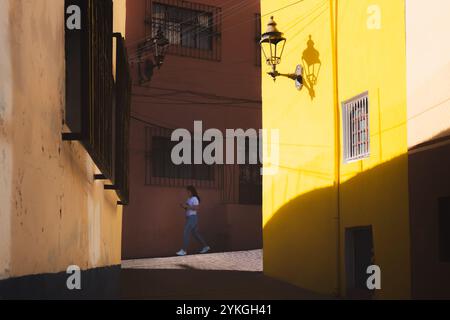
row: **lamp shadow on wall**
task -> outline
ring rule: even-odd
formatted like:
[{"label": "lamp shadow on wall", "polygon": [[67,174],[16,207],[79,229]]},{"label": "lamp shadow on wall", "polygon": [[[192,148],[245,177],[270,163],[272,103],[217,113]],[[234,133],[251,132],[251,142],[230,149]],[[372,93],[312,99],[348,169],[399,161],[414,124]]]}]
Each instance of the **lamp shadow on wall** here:
[{"label": "lamp shadow on wall", "polygon": [[321,68],[320,52],[315,48],[315,43],[313,40],[311,35],[309,35],[309,39],[307,42],[307,48],[303,52],[302,57],[302,61],[304,73],[304,85],[308,90],[308,91],[312,101],[316,96],[315,88],[318,82],[319,77]]}]

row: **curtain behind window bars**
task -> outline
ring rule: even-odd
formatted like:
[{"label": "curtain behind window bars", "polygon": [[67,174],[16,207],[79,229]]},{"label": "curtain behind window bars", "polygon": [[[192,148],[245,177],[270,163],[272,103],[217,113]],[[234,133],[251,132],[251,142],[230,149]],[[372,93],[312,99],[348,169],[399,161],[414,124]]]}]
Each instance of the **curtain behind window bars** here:
[{"label": "curtain behind window bars", "polygon": [[368,93],[365,93],[343,103],[343,122],[344,144],[344,161],[349,162],[365,158],[370,155],[370,143],[369,120],[369,106]]}]

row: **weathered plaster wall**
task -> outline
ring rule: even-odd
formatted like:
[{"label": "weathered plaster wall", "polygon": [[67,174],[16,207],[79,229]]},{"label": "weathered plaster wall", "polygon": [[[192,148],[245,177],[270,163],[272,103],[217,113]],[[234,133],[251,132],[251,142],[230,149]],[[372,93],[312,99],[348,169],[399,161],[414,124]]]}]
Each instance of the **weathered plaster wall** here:
[{"label": "weathered plaster wall", "polygon": [[[64,30],[64,1],[44,0],[1,0],[0,5],[0,112],[0,214],[0,279],[32,274],[61,272],[74,263],[83,269],[120,264],[122,209],[116,205],[117,197],[113,191],[104,191],[103,182],[93,181],[93,175],[97,170],[93,162],[80,144],[76,142],[62,142],[60,133],[67,129],[63,126],[65,90]],[[116,18],[126,17],[124,12]]]},{"label": "weathered plaster wall", "polygon": [[12,178],[11,147],[11,142],[7,134],[9,130],[7,126],[11,120],[11,84],[8,80],[11,76],[10,54],[9,43],[9,1],[2,1],[0,4],[0,42],[3,44],[0,47],[0,187],[0,201],[2,204],[0,207],[0,280],[9,274],[10,266],[10,239],[11,231],[10,226],[11,214],[11,194],[12,194],[10,182]]}]

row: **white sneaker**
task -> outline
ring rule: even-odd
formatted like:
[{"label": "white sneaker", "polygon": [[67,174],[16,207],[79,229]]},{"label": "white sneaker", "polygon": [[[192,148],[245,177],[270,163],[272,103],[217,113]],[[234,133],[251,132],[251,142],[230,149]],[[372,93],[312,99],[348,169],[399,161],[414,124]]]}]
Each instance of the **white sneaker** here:
[{"label": "white sneaker", "polygon": [[212,249],[208,246],[205,247],[199,252],[200,254],[204,254],[210,251]]},{"label": "white sneaker", "polygon": [[175,254],[178,256],[186,256],[187,254],[188,253],[184,250],[182,249]]}]

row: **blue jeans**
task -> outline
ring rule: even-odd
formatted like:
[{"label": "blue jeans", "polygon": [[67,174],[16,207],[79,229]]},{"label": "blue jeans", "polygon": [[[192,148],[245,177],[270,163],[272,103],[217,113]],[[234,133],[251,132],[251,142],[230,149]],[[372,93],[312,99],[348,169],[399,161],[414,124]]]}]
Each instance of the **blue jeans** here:
[{"label": "blue jeans", "polygon": [[196,215],[191,215],[193,216],[188,216],[186,217],[186,221],[184,229],[183,242],[183,248],[186,252],[187,251],[191,234],[195,237],[197,241],[201,243],[203,247],[206,247],[207,245],[205,241],[200,234],[198,230],[198,216]]}]

